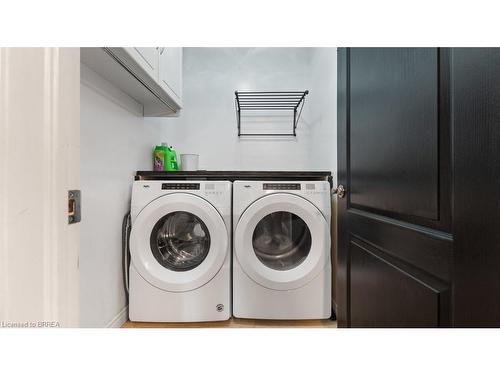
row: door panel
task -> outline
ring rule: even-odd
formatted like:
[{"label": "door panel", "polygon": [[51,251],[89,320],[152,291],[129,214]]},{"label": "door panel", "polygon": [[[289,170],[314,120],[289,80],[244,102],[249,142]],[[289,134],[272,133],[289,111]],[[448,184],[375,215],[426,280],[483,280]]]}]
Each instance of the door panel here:
[{"label": "door panel", "polygon": [[337,314],[340,327],[357,326],[383,327],[390,326],[449,326],[451,321],[450,310],[450,282],[452,275],[451,194],[451,167],[449,85],[449,59],[447,50],[427,48],[362,48],[358,49],[338,49],[338,183],[348,188],[345,197],[338,199],[339,224],[338,229]]},{"label": "door panel", "polygon": [[378,215],[361,211],[354,209],[349,210],[351,227],[356,228],[354,232],[357,236],[363,238],[370,243],[374,244],[388,254],[399,259],[415,266],[435,276],[447,281],[451,280],[452,269],[451,268],[453,252],[452,245],[452,238],[449,234],[413,225]]},{"label": "door panel", "polygon": [[421,282],[410,274],[377,256],[358,240],[353,239],[350,244],[350,255],[351,291],[350,295],[351,309],[350,326],[357,327],[437,327],[439,323],[439,292]]},{"label": "door panel", "polygon": [[367,209],[383,210],[389,214],[400,214],[427,218],[434,220],[438,218],[438,99],[437,70],[438,56],[437,49],[399,48],[383,49],[379,48],[351,49],[350,58],[350,100],[351,104],[350,131],[351,144],[350,157],[351,170],[349,186],[351,190],[350,201],[353,206],[361,206]]}]

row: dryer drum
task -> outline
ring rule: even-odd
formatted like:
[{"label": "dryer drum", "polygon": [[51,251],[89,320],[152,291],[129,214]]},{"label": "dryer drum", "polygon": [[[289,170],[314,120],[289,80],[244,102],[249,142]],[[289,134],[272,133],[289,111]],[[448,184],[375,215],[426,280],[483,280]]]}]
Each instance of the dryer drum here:
[{"label": "dryer drum", "polygon": [[270,214],[264,217],[257,225],[254,231],[252,239],[253,247],[256,255],[262,263],[271,268],[278,270],[287,270],[296,267],[304,261],[309,253],[311,245],[311,233],[305,222],[298,216],[289,212],[279,211]]},{"label": "dryer drum", "polygon": [[194,268],[201,264],[208,254],[210,247],[210,235],[207,227],[203,221],[198,217],[191,213],[183,211],[176,211],[168,214],[159,220],[152,230],[150,243],[152,252],[156,260],[166,268],[175,271],[186,271]]}]

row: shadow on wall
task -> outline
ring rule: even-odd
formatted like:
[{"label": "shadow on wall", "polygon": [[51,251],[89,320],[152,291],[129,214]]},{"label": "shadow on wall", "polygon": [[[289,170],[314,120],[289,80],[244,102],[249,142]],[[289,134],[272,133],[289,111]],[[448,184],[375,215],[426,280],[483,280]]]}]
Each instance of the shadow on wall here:
[{"label": "shadow on wall", "polygon": [[263,113],[241,114],[241,133],[245,135],[258,134],[265,134],[264,137],[268,137],[272,134],[283,134],[284,136],[288,135],[293,137],[293,114],[287,113],[271,113],[261,112]]}]

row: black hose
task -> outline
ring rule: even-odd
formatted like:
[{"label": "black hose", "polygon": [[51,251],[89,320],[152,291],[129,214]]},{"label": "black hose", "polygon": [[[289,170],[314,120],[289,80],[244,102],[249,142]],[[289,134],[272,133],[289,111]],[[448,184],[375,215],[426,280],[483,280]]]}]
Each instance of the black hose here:
[{"label": "black hose", "polygon": [[127,302],[128,304],[129,284],[129,279],[128,274],[130,263],[130,259],[129,242],[131,227],[131,221],[130,210],[124,217],[122,223],[122,263],[123,277],[124,287],[126,294]]}]

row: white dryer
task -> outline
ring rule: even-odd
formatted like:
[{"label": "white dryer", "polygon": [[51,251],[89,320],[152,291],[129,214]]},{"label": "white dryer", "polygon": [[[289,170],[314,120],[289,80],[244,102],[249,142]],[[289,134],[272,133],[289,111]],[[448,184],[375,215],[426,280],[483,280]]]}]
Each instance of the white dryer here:
[{"label": "white dryer", "polygon": [[241,318],[268,319],[322,319],[331,317],[331,287],[330,234],[331,207],[330,188],[328,181],[286,182],[234,181],[233,189],[233,316]]},{"label": "white dryer", "polygon": [[230,247],[231,243],[231,182],[205,181],[134,181],[131,208],[132,229],[130,237],[130,252],[131,256],[129,290],[129,317],[131,321],[172,322],[186,322],[228,320],[231,315]]}]

